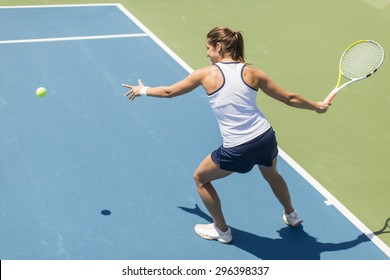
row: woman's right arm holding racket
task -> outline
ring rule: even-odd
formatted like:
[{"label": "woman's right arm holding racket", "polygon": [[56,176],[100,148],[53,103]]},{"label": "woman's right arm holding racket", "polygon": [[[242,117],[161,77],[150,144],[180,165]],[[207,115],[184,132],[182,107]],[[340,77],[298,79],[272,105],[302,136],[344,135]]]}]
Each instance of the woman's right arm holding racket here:
[{"label": "woman's right arm holding racket", "polygon": [[255,87],[260,89],[267,95],[292,107],[316,111],[318,113],[325,113],[327,110],[330,104],[322,101],[318,102],[314,102],[306,98],[299,94],[287,91],[278,85],[263,71],[257,68],[251,67],[245,67],[253,73],[248,76],[250,80],[252,76],[252,82]]}]

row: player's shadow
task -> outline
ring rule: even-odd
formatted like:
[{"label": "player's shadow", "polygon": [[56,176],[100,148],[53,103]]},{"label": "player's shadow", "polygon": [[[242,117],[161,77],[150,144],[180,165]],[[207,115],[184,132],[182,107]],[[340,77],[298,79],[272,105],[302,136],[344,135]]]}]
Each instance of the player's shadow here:
[{"label": "player's shadow", "polygon": [[[232,227],[231,228],[234,239],[231,245],[239,248],[255,256],[260,259],[269,260],[317,260],[321,259],[321,253],[328,251],[337,251],[349,249],[369,240],[364,234],[358,236],[355,240],[339,243],[326,243],[318,242],[316,239],[305,232],[302,226],[293,228],[287,226],[278,230],[280,238],[273,239],[268,237],[263,237]],[[195,208],[177,207],[184,211],[198,216],[212,223],[211,217],[204,212],[195,204]]]}]

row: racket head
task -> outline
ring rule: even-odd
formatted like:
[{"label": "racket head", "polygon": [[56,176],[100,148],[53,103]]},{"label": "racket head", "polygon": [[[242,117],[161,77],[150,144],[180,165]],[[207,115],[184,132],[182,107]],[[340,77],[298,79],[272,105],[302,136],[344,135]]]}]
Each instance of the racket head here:
[{"label": "racket head", "polygon": [[[325,98],[324,102],[330,103],[341,89],[349,84],[368,77],[377,71],[383,63],[385,55],[384,50],[377,42],[370,40],[359,40],[348,46],[341,56],[339,63],[339,73],[336,85],[332,92]],[[341,85],[342,77],[349,79],[350,81]]]},{"label": "racket head", "polygon": [[348,46],[342,55],[340,59],[339,68],[341,74],[345,77],[350,80],[356,80],[365,78],[370,76],[378,70],[382,64],[384,60],[385,55],[384,50],[379,43],[371,40],[359,40]]}]

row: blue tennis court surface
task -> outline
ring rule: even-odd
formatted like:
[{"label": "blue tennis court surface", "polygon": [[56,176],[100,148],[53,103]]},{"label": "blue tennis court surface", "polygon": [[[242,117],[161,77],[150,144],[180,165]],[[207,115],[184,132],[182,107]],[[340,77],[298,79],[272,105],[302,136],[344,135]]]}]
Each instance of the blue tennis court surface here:
[{"label": "blue tennis court surface", "polygon": [[[185,259],[259,259],[276,260],[291,259],[374,260],[389,259],[389,248],[379,242],[373,242],[333,204],[301,175],[281,156],[279,160],[279,168],[289,185],[295,207],[304,219],[303,227],[295,229],[285,226],[281,218],[282,209],[256,168],[246,175],[235,174],[214,183],[221,197],[226,218],[233,231],[235,240],[230,246],[198,238],[193,230],[195,224],[210,221],[209,217],[198,195],[192,177],[193,172],[201,160],[221,143],[216,121],[209,107],[206,93],[200,88],[187,95],[173,99],[165,100],[141,97],[131,103],[123,97],[122,83],[136,83],[139,77],[149,86],[172,83],[187,76],[189,69],[173,55],[121,5],[85,5],[79,6],[0,8],[0,259],[95,259],[152,259],[156,260]],[[45,98],[36,97],[35,88],[45,86],[49,92]]]}]

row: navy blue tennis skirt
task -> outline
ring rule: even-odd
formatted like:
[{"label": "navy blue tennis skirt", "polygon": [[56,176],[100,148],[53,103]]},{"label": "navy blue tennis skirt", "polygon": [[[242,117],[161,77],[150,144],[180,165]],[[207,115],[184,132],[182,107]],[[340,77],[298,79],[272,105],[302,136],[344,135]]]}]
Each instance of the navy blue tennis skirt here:
[{"label": "navy blue tennis skirt", "polygon": [[212,160],[217,164],[219,164],[221,169],[241,173],[247,173],[256,165],[261,165],[271,167],[274,159],[278,155],[278,150],[276,138],[274,130],[273,131],[272,126],[269,130],[254,139],[235,147],[229,148],[224,148],[222,145],[216,150],[211,153]]}]

